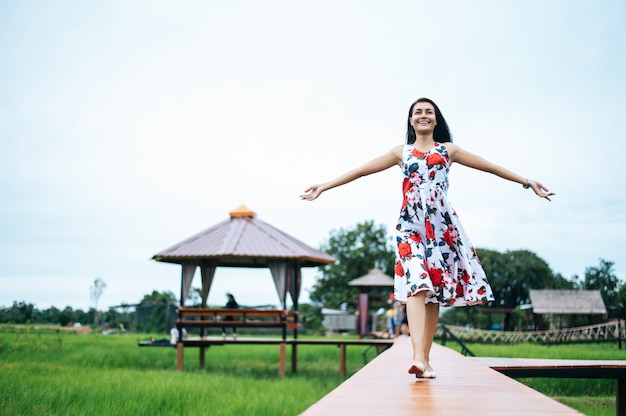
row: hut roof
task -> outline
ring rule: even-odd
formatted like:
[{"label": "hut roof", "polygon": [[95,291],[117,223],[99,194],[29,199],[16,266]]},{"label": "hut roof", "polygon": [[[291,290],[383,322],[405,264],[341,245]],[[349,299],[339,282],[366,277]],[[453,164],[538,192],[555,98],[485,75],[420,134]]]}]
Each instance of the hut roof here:
[{"label": "hut roof", "polygon": [[394,286],[394,279],[386,274],[376,266],[369,273],[353,280],[348,283],[351,286],[376,286],[381,287],[390,286]]},{"label": "hut roof", "polygon": [[534,314],[540,314],[597,315],[607,314],[606,308],[599,290],[530,290],[529,294]]},{"label": "hut roof", "polygon": [[298,260],[301,266],[317,266],[333,263],[335,258],[325,253],[310,247],[287,234],[256,218],[256,215],[245,206],[230,212],[230,218],[175,245],[154,255],[153,260],[181,264],[185,261],[207,259],[214,260],[217,266],[236,267],[267,267],[268,263],[274,260]]}]

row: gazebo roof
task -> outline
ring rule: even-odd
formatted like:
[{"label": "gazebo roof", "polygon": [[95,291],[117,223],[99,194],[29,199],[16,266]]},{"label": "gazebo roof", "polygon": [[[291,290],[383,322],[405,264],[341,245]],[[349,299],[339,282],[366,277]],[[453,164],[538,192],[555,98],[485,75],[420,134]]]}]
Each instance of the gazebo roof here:
[{"label": "gazebo roof", "polygon": [[351,286],[375,286],[379,287],[394,286],[394,278],[387,275],[381,270],[376,266],[369,273],[353,280],[348,283]]},{"label": "gazebo roof", "polygon": [[307,267],[318,266],[333,263],[335,258],[323,252],[312,248],[283,232],[256,218],[254,213],[243,205],[237,209],[230,212],[230,218],[177,244],[154,255],[153,259],[157,261],[182,264],[191,260],[213,260],[216,266],[229,267],[267,267],[269,263],[275,260],[289,260],[298,261],[300,266]]},{"label": "gazebo roof", "polygon": [[591,315],[600,315],[608,313],[599,290],[534,290],[530,289],[529,294],[533,309],[533,313],[538,314]]}]

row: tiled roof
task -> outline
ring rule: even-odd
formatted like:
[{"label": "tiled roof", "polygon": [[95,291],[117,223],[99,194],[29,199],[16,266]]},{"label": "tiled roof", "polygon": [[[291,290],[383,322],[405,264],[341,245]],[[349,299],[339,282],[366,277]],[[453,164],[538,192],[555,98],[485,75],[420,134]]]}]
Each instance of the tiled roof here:
[{"label": "tiled roof", "polygon": [[153,260],[175,263],[182,263],[189,260],[196,260],[209,259],[216,261],[218,266],[246,267],[267,267],[268,261],[284,259],[298,260],[301,266],[317,266],[331,263],[335,261],[333,257],[325,253],[310,247],[296,239],[264,222],[259,220],[253,212],[243,206],[230,213],[230,218],[175,245],[153,256]]},{"label": "tiled roof", "polygon": [[534,314],[576,314],[585,315],[606,314],[607,311],[599,290],[530,290],[529,294]]}]

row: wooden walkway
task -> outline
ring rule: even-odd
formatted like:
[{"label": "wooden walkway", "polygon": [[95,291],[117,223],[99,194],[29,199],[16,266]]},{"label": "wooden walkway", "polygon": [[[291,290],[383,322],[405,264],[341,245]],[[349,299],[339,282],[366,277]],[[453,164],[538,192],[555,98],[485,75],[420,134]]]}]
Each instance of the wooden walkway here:
[{"label": "wooden walkway", "polygon": [[465,416],[478,415],[485,416],[576,415],[580,413],[482,364],[438,344],[434,344],[431,353],[431,361],[437,373],[437,379],[418,379],[407,373],[411,358],[411,346],[409,337],[400,336],[390,349],[382,353],[341,385],[303,412],[302,416],[322,416],[339,415],[346,416],[389,415],[400,416],[404,415]]}]

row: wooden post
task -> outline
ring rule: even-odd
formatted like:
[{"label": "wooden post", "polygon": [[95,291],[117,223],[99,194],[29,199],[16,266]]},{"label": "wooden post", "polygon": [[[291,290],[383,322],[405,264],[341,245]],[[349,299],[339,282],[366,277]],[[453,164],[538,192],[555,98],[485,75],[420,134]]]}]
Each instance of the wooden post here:
[{"label": "wooden post", "polygon": [[200,368],[204,368],[205,364],[205,347],[199,347],[199,364]]},{"label": "wooden post", "polygon": [[297,343],[293,343],[292,346],[292,374],[296,374],[297,372]]},{"label": "wooden post", "polygon": [[626,379],[616,379],[616,412],[617,416],[626,416]]},{"label": "wooden post", "polygon": [[284,343],[280,343],[279,358],[279,376],[283,377],[286,373],[286,343],[282,342]]},{"label": "wooden post", "polygon": [[340,355],[340,365],[339,372],[340,378],[344,379],[346,372],[346,344],[342,343],[340,345],[339,343]]},{"label": "wooden post", "polygon": [[176,366],[178,371],[182,371],[183,369],[183,358],[184,346],[182,342],[178,342],[177,345],[177,357]]}]

